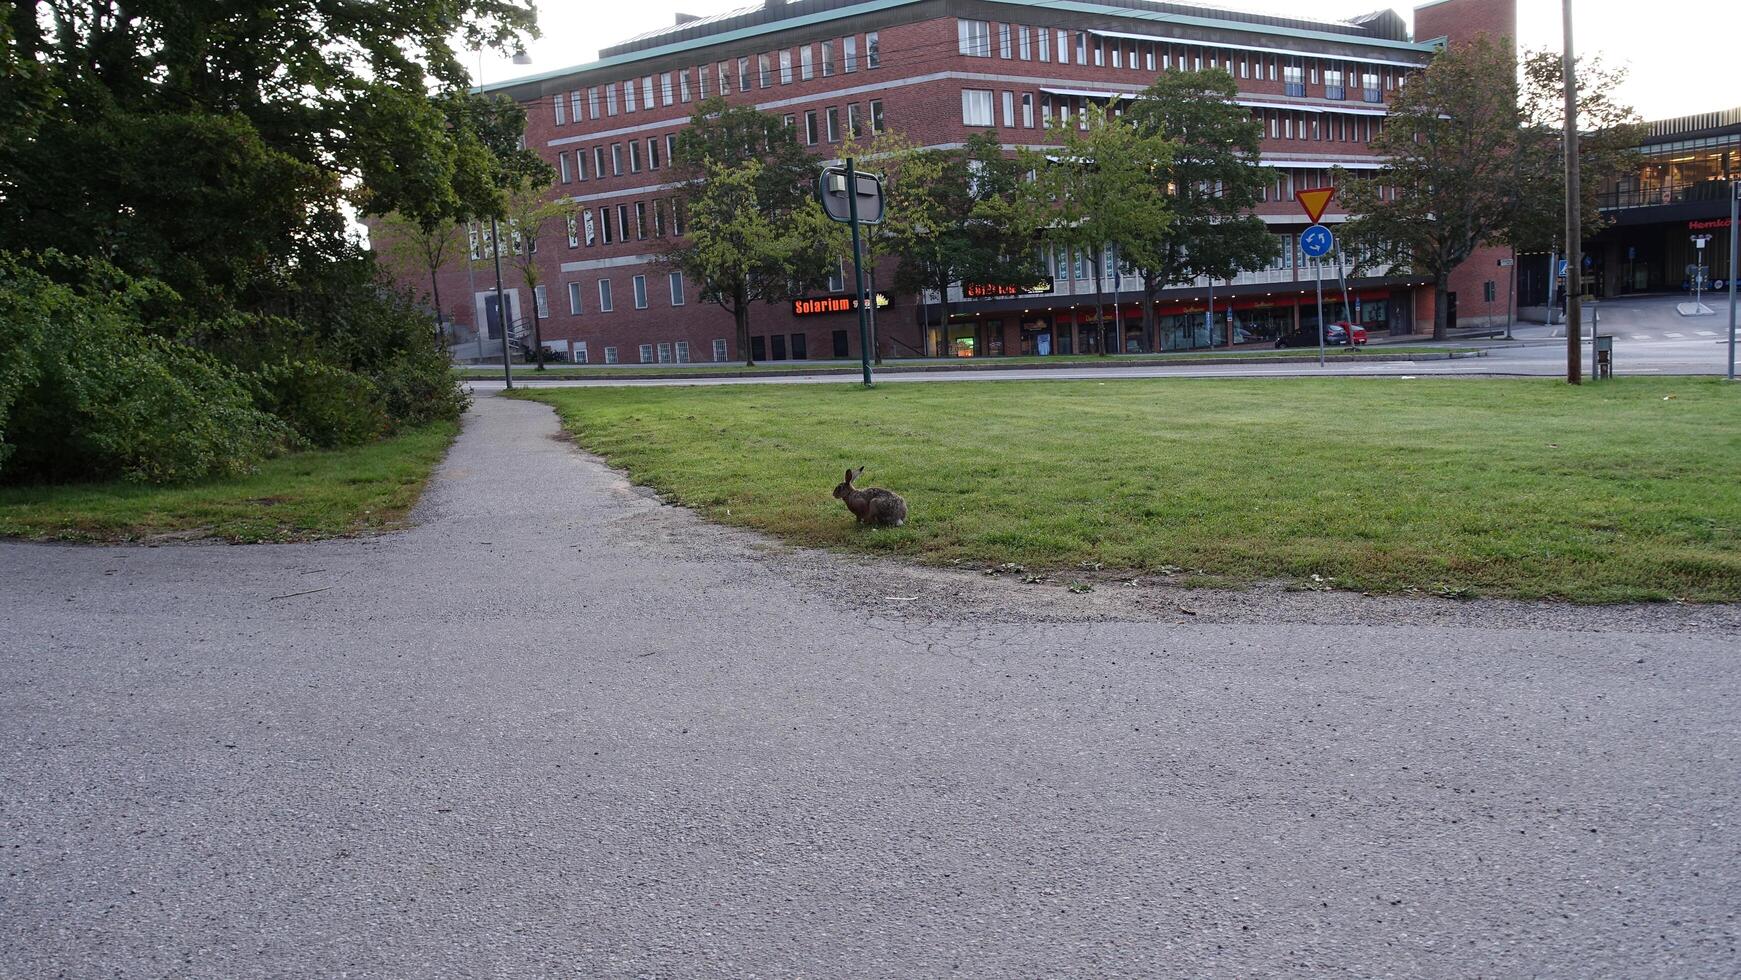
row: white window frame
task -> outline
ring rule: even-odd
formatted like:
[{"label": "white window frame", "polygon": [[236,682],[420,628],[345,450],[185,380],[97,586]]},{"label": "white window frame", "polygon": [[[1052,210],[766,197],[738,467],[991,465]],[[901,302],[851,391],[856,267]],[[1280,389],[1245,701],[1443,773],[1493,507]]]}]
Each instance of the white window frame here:
[{"label": "white window frame", "polygon": [[583,314],[582,301],[582,284],[579,280],[567,282],[567,289],[571,315],[579,315]]},{"label": "white window frame", "polygon": [[605,346],[604,350],[605,364],[619,364],[619,359],[618,348],[615,346]]},{"label": "white window frame", "polygon": [[599,304],[600,313],[614,311],[611,281],[608,277],[598,280]]},{"label": "white window frame", "polygon": [[650,342],[638,345],[639,362],[643,364],[654,363],[653,359],[654,355],[654,347]]},{"label": "white window frame", "polygon": [[722,362],[728,359],[729,355],[729,351],[727,341],[723,338],[717,338],[712,341],[712,358],[714,362]]},{"label": "white window frame", "polygon": [[635,275],[632,280],[634,308],[638,310],[648,309],[648,295],[647,284],[645,275]]},{"label": "white window frame", "polygon": [[996,125],[995,114],[995,93],[991,90],[969,89],[964,88],[961,93],[963,125],[978,128],[988,128]]},{"label": "white window frame", "polygon": [[535,309],[539,318],[549,318],[550,314],[548,305],[547,286],[543,284],[539,284],[533,288],[534,295]]},{"label": "white window frame", "polygon": [[686,305],[684,289],[683,274],[680,270],[668,273],[668,284],[671,300],[671,306],[678,307]]}]

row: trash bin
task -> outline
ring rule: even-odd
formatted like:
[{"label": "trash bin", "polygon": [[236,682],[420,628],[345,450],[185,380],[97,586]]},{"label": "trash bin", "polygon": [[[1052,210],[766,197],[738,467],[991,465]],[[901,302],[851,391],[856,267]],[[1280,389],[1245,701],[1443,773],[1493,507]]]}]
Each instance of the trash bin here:
[{"label": "trash bin", "polygon": [[1597,335],[1595,339],[1596,365],[1596,378],[1612,378],[1613,335]]}]

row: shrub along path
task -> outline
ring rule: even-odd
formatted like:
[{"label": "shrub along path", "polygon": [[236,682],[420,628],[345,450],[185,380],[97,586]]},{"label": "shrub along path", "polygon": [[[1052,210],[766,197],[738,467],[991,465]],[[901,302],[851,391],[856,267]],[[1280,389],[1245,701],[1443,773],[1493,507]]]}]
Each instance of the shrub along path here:
[{"label": "shrub along path", "polygon": [[158,538],[215,538],[236,542],[286,541],[333,537],[400,527],[459,428],[456,423],[438,422],[399,436],[355,448],[298,453],[265,461],[252,476],[157,487],[121,482],[33,487],[0,487],[0,536],[91,541],[137,541]]},{"label": "shrub along path", "polygon": [[[522,395],[555,405],[579,441],[648,486],[717,520],[765,530],[797,542],[908,556],[927,562],[1014,563],[1057,577],[1082,576],[1082,568],[1194,574],[1238,582],[1278,578],[1317,587],[1584,600],[1741,600],[1741,400],[1715,380],[1629,379],[1574,388],[1553,381],[1345,379],[1031,382],[960,386],[548,389]],[[898,490],[910,500],[913,517],[903,529],[868,532],[855,527],[829,491],[846,466],[862,464],[869,482]]]}]

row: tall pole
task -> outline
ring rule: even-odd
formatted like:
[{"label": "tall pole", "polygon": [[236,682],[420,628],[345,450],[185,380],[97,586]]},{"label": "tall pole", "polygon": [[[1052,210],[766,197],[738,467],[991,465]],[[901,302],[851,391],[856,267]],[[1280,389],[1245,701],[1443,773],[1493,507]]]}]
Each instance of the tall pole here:
[{"label": "tall pole", "polygon": [[1206,340],[1207,346],[1213,347],[1213,325],[1214,309],[1213,286],[1213,276],[1208,278],[1208,306],[1205,313]]},{"label": "tall pole", "polygon": [[1343,318],[1348,325],[1347,331],[1349,348],[1352,353],[1357,350],[1353,340],[1353,330],[1355,323],[1351,301],[1347,284],[1343,255],[1338,246],[1336,253],[1337,257],[1337,269],[1344,303]]},{"label": "tall pole", "polygon": [[1514,295],[1516,276],[1516,250],[1514,246],[1511,250],[1511,256],[1507,280],[1508,285],[1507,302],[1507,326],[1506,337],[1508,341],[1513,339],[1512,332],[1515,307],[1514,302]]},{"label": "tall pole", "polygon": [[513,389],[513,381],[509,351],[509,335],[510,331],[508,309],[505,300],[500,259],[500,241],[498,221],[492,216],[491,225],[492,232],[491,249],[494,260],[495,284],[498,318],[502,331],[502,339],[501,354],[505,385],[509,389]]},{"label": "tall pole", "polygon": [[873,385],[870,352],[869,304],[865,292],[862,264],[862,248],[858,206],[858,187],[856,179],[855,161],[849,156],[845,161],[847,193],[849,204],[849,214],[853,252],[854,280],[854,294],[857,300],[861,348],[863,383],[867,388]]},{"label": "tall pole", "polygon": [[1581,293],[1581,204],[1576,76],[1573,35],[1572,0],[1562,0],[1564,37],[1563,70],[1565,109],[1564,131],[1567,283],[1566,287],[1567,325],[1567,383],[1581,384],[1581,312],[1579,300]]},{"label": "tall pole", "polygon": [[1741,242],[1741,179],[1731,181],[1730,235],[1729,244],[1729,315],[1727,380],[1733,382],[1736,378],[1737,289],[1738,257],[1738,246]]},{"label": "tall pole", "polygon": [[1325,366],[1326,356],[1326,332],[1323,307],[1322,272],[1322,258],[1314,256],[1314,265],[1317,290],[1318,333],[1319,343],[1320,367]]}]

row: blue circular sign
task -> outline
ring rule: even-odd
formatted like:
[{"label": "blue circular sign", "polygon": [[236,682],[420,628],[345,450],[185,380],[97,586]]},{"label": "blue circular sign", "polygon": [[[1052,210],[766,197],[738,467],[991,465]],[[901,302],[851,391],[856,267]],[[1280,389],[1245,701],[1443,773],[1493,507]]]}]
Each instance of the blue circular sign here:
[{"label": "blue circular sign", "polygon": [[1334,246],[1334,238],[1331,232],[1322,225],[1314,224],[1301,233],[1300,240],[1301,251],[1307,256],[1316,258],[1324,256],[1330,252]]}]

